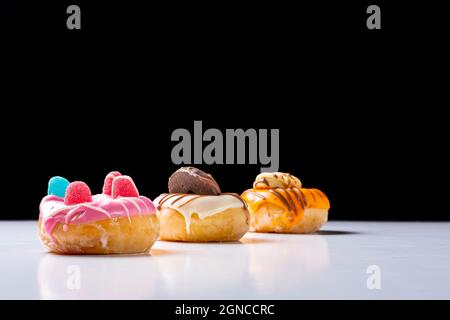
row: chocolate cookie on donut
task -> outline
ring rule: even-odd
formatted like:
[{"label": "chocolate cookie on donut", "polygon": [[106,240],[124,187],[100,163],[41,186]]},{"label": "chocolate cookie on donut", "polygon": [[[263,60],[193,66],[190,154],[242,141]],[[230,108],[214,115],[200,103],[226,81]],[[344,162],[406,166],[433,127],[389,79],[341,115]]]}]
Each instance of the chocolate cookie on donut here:
[{"label": "chocolate cookie on donut", "polygon": [[171,175],[168,185],[169,193],[162,194],[154,200],[160,222],[160,240],[194,242],[214,242],[237,241],[249,230],[249,214],[246,203],[236,193],[222,193],[219,186],[212,176],[194,167],[182,167]]}]

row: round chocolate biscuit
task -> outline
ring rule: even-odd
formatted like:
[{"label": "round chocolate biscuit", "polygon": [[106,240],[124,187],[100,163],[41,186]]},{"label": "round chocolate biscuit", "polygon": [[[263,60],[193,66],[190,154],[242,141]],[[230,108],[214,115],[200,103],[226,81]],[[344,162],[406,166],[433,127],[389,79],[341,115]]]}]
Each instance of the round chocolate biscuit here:
[{"label": "round chocolate biscuit", "polygon": [[182,167],[173,173],[169,179],[168,186],[170,193],[192,193],[200,195],[219,195],[221,191],[219,186],[212,176],[199,169],[192,167]]}]

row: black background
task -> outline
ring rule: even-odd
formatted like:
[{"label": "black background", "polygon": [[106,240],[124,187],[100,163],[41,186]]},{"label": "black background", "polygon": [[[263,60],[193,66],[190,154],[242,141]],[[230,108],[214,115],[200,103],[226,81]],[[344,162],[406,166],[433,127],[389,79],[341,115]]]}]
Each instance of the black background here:
[{"label": "black background", "polygon": [[[228,306],[265,305],[275,305],[271,309],[276,314],[272,315],[257,315],[253,314],[237,315],[226,315],[210,312],[206,319],[291,319],[301,308],[302,314],[311,315],[317,315],[317,308],[321,309],[320,315],[327,317],[334,317],[338,315],[346,315],[348,319],[360,319],[364,313],[366,319],[376,319],[384,316],[387,310],[392,314],[399,317],[426,316],[431,308],[443,313],[448,304],[446,300],[432,301],[428,300],[424,301],[382,301],[378,300],[372,301],[352,301],[340,300],[336,301],[326,300],[318,301],[310,300],[298,301],[274,300],[257,301],[239,300],[208,300],[204,301],[194,300],[181,301],[177,300],[155,301],[133,301],[129,300],[123,301],[107,301],[99,300],[95,301],[65,300],[53,301],[43,300],[39,301],[33,300],[20,301],[8,300],[0,301],[2,309],[9,308],[13,309],[19,314],[24,314],[29,308],[45,306],[57,311],[64,311],[71,307],[71,312],[66,315],[68,319],[76,319],[85,316],[87,309],[90,314],[101,315],[120,319],[126,316],[139,316],[143,309],[149,309],[152,316],[164,316],[164,319],[182,319],[182,316],[175,314],[175,310],[183,305],[208,307],[220,310],[220,305]],[[189,315],[189,319],[204,319],[202,315]]]},{"label": "black background", "polygon": [[[444,11],[437,3],[365,1],[320,1],[313,4],[245,3],[240,2],[143,4],[138,2],[66,1],[38,3],[23,1],[2,1],[1,20],[2,81],[1,90],[2,205],[0,219],[37,219],[39,201],[46,193],[48,179],[55,175],[87,182],[94,193],[100,192],[104,177],[110,170],[118,170],[133,177],[141,193],[152,198],[167,190],[167,177],[178,167],[171,163],[171,132],[177,128],[188,128],[193,135],[193,120],[203,120],[203,128],[280,128],[280,170],[299,176],[305,186],[322,189],[331,199],[330,219],[381,220],[449,220],[447,203],[448,159],[448,122],[445,110],[448,105],[448,63]],[[213,174],[225,192],[241,192],[250,187],[259,170],[259,165],[214,165],[199,167]],[[69,4],[80,4],[83,30],[67,30],[65,10]],[[382,30],[366,30],[367,5],[379,4],[382,11]]]}]

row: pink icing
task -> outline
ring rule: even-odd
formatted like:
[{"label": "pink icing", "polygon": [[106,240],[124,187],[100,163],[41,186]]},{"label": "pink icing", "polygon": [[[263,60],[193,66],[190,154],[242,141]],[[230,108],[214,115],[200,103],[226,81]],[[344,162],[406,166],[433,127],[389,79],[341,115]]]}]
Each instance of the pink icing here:
[{"label": "pink icing", "polygon": [[121,197],[114,199],[110,196],[103,194],[99,194],[92,197],[92,202],[73,205],[64,205],[64,198],[52,195],[45,196],[42,200],[39,207],[40,213],[39,217],[42,219],[42,225],[44,230],[47,234],[51,235],[54,229],[58,223],[62,223],[67,231],[67,225],[72,224],[82,224],[111,218],[126,217],[129,219],[134,216],[149,215],[155,214],[156,210],[151,200],[143,196],[135,197]]}]

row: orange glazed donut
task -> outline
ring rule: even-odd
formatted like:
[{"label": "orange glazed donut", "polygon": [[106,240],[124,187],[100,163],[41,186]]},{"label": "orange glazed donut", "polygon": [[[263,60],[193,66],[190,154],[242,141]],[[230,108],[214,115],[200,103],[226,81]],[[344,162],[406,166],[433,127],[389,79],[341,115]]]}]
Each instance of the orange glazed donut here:
[{"label": "orange glazed donut", "polygon": [[312,233],[317,231],[328,221],[328,211],[330,207],[329,201],[325,194],[317,189],[307,189],[303,188],[299,179],[289,174],[276,172],[278,173],[263,173],[257,176],[254,183],[254,188],[246,191],[241,196],[248,205],[250,214],[250,230],[258,232],[295,233]]}]

